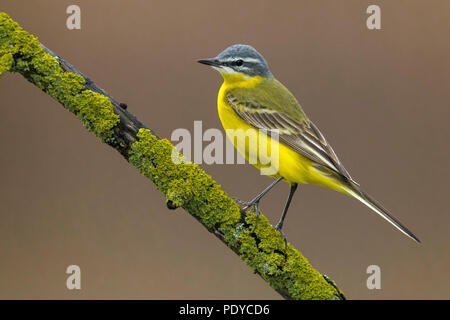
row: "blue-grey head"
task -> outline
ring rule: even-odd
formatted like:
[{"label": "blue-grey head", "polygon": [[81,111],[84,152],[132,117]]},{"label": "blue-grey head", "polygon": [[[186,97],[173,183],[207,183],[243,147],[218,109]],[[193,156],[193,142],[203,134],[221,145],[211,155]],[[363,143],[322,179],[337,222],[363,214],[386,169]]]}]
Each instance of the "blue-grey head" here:
[{"label": "blue-grey head", "polygon": [[223,51],[217,56],[214,58],[202,59],[197,62],[211,66],[223,74],[227,74],[240,73],[251,77],[256,76],[271,78],[272,76],[267,63],[262,55],[251,46],[241,44],[237,44],[229,47]]}]

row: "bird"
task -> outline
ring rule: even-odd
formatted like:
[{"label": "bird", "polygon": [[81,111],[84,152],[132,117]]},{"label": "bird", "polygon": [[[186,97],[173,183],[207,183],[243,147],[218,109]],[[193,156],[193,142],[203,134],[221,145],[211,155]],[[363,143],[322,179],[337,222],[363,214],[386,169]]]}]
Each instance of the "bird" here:
[{"label": "bird", "polygon": [[282,236],[287,246],[287,239],[282,229],[290,204],[299,184],[312,184],[335,190],[357,199],[390,223],[401,232],[418,243],[421,241],[404,225],[378,202],[368,195],[350,175],[318,127],[308,118],[294,95],[279,81],[273,76],[264,57],[253,46],[242,44],[235,44],[225,49],[214,58],[200,59],[199,63],[209,66],[218,71],[223,76],[223,82],[219,90],[217,101],[218,112],[221,123],[233,145],[246,159],[258,159],[251,164],[262,171],[264,166],[256,143],[249,143],[242,146],[235,137],[241,135],[248,130],[255,130],[258,139],[278,148],[278,162],[277,171],[266,174],[275,180],[259,194],[248,202],[244,202],[244,209],[254,209],[257,215],[256,226],[260,215],[259,202],[280,180],[290,184],[289,194],[280,218],[275,228]]}]

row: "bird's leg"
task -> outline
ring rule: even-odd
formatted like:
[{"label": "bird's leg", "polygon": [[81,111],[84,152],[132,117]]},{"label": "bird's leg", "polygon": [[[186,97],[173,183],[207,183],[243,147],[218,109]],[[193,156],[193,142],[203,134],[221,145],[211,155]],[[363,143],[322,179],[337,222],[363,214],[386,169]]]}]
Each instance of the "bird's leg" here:
[{"label": "bird's leg", "polygon": [[298,185],[297,183],[293,183],[295,184],[291,184],[290,192],[283,211],[281,217],[279,221],[275,227],[276,230],[279,231],[285,242],[285,246],[287,250],[287,239],[283,231],[282,230],[283,223],[290,205],[291,201],[296,190]]},{"label": "bird's leg", "polygon": [[243,210],[246,210],[251,207],[255,209],[256,216],[255,231],[258,224],[260,215],[259,204],[259,202],[263,196],[267,194],[275,185],[283,179],[283,177],[279,177],[267,187],[259,194],[253,199],[249,202],[245,203],[242,203],[246,205],[243,208]]}]

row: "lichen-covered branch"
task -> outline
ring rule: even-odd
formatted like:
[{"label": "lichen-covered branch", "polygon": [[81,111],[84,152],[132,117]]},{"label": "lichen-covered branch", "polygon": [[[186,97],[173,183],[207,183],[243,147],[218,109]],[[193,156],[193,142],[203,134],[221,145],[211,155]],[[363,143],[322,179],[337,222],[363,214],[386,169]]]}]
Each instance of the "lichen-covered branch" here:
[{"label": "lichen-covered branch", "polygon": [[195,164],[189,162],[175,150],[173,145],[167,139],[161,139],[107,93],[65,61],[43,46],[36,38],[25,31],[5,13],[0,13],[0,75],[6,71],[19,73],[32,83],[59,102],[65,108],[77,116],[86,128],[118,151],[145,176],[149,178],[165,196],[169,208],[182,207],[194,217],[238,255],[256,273],[285,298],[290,299],[344,299],[343,295],[333,282],[315,270],[303,256],[290,243],[286,251],[283,239],[262,214],[258,226],[254,231],[255,215],[241,211],[239,207],[220,187],[213,179]]}]

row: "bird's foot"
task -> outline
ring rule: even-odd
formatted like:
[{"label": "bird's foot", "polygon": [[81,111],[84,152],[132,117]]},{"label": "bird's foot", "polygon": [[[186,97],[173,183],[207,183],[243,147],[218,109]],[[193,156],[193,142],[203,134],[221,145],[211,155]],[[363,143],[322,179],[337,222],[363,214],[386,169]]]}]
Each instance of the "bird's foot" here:
[{"label": "bird's foot", "polygon": [[259,204],[259,200],[255,201],[246,202],[236,198],[233,198],[233,200],[241,206],[242,210],[246,211],[249,209],[251,210],[249,211],[256,214],[256,222],[254,228],[254,230],[256,230],[259,220],[261,212],[260,213]]},{"label": "bird's foot", "polygon": [[235,197],[231,197],[231,199],[237,203],[237,204],[241,206],[248,205],[249,203],[249,202],[238,199],[240,198]]}]

